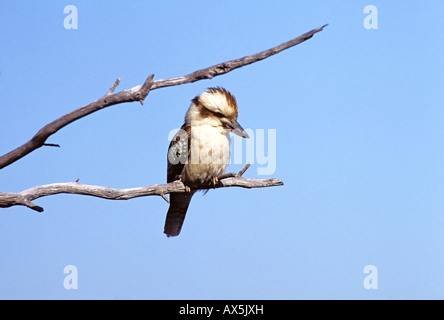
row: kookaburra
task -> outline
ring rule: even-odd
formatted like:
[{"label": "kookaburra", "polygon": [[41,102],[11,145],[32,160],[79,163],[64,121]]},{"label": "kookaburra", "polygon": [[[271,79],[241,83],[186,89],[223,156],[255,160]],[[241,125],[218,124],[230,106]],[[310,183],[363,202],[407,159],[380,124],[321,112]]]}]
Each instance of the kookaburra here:
[{"label": "kookaburra", "polygon": [[[229,131],[245,138],[250,138],[237,121],[238,115],[238,109],[235,97],[230,92],[223,88],[218,87],[208,89],[193,99],[191,104],[185,116],[185,122],[179,131],[172,140],[169,147],[168,156],[167,183],[180,179],[188,189],[194,185],[217,184],[217,177],[224,174],[230,158],[230,140]],[[165,223],[164,232],[168,237],[176,236],[180,233],[191,198],[196,191],[189,189],[188,193],[170,193],[170,204]]]}]

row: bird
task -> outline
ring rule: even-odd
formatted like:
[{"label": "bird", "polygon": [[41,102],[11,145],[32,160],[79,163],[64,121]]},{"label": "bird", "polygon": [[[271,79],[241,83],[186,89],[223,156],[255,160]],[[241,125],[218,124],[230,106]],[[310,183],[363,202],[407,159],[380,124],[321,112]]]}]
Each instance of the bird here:
[{"label": "bird", "polygon": [[196,191],[190,188],[194,185],[206,185],[215,186],[218,182],[218,177],[224,174],[230,158],[230,132],[244,138],[249,138],[248,134],[237,121],[238,115],[238,109],[236,98],[227,89],[220,87],[212,87],[207,89],[193,99],[186,113],[184,123],[179,131],[175,135],[171,141],[168,150],[167,183],[179,180],[185,185],[186,192],[170,193],[170,203],[165,222],[164,231],[167,237],[179,236],[192,197]]}]

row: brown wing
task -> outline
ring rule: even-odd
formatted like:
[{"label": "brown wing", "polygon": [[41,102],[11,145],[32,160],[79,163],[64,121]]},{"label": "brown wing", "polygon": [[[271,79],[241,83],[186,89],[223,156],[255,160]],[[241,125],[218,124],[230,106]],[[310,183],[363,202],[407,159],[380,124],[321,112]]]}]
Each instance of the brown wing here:
[{"label": "brown wing", "polygon": [[188,134],[189,128],[184,124],[181,128],[176,134],[171,141],[169,146],[167,160],[168,160],[167,171],[167,183],[172,182],[179,179],[185,164],[188,162],[190,139],[190,135]]},{"label": "brown wing", "polygon": [[[184,124],[172,140],[169,147],[168,154],[167,182],[172,182],[179,179],[185,165],[188,162],[189,156],[190,130],[191,129]],[[165,222],[164,232],[168,237],[172,236],[176,236],[179,234],[183,224],[188,207],[194,192],[189,192],[187,193],[174,193],[170,194],[170,205]]]}]

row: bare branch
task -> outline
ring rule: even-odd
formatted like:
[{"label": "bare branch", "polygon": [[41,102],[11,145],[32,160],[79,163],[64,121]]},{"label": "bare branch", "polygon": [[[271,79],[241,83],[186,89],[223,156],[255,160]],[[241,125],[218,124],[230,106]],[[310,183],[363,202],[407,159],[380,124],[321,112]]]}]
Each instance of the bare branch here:
[{"label": "bare branch", "polygon": [[120,78],[116,80],[109,90],[107,94],[101,98],[66,115],[65,115],[45,126],[30,140],[21,146],[10,152],[0,157],[0,169],[4,168],[44,145],[48,137],[67,125],[75,121],[92,113],[110,106],[122,103],[139,101],[142,105],[150,90],[154,90],[159,88],[190,83],[204,79],[210,79],[216,76],[224,74],[241,67],[262,60],[303,42],[311,38],[314,34],[323,30],[326,25],[312,30],[298,37],[267,50],[248,56],[238,59],[225,62],[203,69],[194,72],[184,76],[175,78],[163,79],[153,81],[153,75],[149,76],[143,85],[137,86],[131,89],[122,91],[114,94],[114,91],[120,82]]},{"label": "bare branch", "polygon": [[65,115],[45,126],[30,140],[21,146],[5,155],[0,158],[0,169],[1,169],[23,157],[44,145],[47,138],[62,128],[71,123],[94,112],[119,103],[138,101],[143,101],[147,95],[154,81],[153,80],[154,75],[150,75],[145,82],[144,85],[137,89],[134,88],[114,94],[109,94],[110,91],[117,86],[117,80],[107,94],[101,98],[87,105],[75,110],[70,113]]},{"label": "bare branch", "polygon": [[[175,192],[186,192],[186,187],[180,180],[166,184],[155,185],[149,186],[124,189],[116,189],[107,187],[91,185],[87,185],[76,182],[60,183],[56,183],[34,187],[17,193],[0,193],[0,207],[9,207],[19,205],[25,206],[39,212],[43,212],[43,208],[31,202],[34,200],[43,197],[62,193],[69,194],[87,195],[112,200],[126,200],[138,197],[151,196],[155,195],[163,197],[167,202],[168,200],[164,195]],[[269,179],[246,179],[238,176],[221,179],[216,186],[210,185],[192,186],[193,190],[201,190],[216,188],[231,187],[254,188],[259,188],[277,186],[282,186],[283,182],[275,178]]]},{"label": "bare branch", "polygon": [[234,60],[228,61],[203,69],[194,72],[181,77],[157,80],[153,83],[152,90],[163,87],[172,86],[195,82],[204,79],[212,79],[212,78],[229,72],[235,69],[245,66],[264,59],[276,54],[284,50],[299,44],[311,38],[314,34],[323,30],[328,24],[327,24],[319,28],[314,29],[304,34],[270,49],[258,53]]}]

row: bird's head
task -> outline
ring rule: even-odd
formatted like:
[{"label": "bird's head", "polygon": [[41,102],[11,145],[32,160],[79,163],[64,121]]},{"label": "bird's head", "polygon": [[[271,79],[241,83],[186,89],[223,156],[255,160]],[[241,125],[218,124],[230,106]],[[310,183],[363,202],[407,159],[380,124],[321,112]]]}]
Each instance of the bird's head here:
[{"label": "bird's head", "polygon": [[249,138],[247,133],[237,121],[238,115],[238,109],[235,97],[230,92],[225,89],[220,87],[209,88],[198,96],[194,98],[185,118],[186,123],[190,124],[194,122],[209,124],[215,127],[220,127],[228,130],[244,138]]}]

